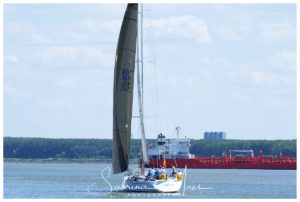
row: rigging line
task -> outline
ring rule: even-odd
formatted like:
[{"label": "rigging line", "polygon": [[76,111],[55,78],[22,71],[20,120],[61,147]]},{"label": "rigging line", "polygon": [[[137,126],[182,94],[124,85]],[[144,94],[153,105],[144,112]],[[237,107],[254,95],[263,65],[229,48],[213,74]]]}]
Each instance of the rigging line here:
[{"label": "rigging line", "polygon": [[[144,37],[143,33],[144,29],[143,24],[144,24],[143,19],[144,12],[143,7],[143,3],[141,3],[140,10],[140,37],[141,39],[140,44],[141,48],[140,52],[141,56],[141,74],[140,79],[141,77],[141,100],[143,112],[144,113],[145,112],[144,103],[145,103],[144,96]],[[143,113],[143,119],[145,117]]]},{"label": "rigging line", "polygon": [[[154,83],[151,84],[154,86],[154,87],[156,91],[156,83],[155,83],[156,81],[155,66],[156,68],[155,63],[155,56],[154,43],[153,30],[152,28],[151,13],[149,8],[150,24],[149,28],[150,38],[150,43],[149,43],[150,45],[152,58],[151,58],[153,62],[152,64],[151,62],[151,68],[152,66],[151,70],[154,70]],[[158,110],[158,108],[157,95],[155,90],[154,101],[152,102],[154,102],[156,106],[155,111],[157,114]],[[158,123],[158,119],[156,119],[156,123],[157,131],[159,127]]]},{"label": "rigging line", "polygon": [[157,79],[157,71],[156,56],[155,51],[154,34],[152,22],[152,16],[150,6],[149,4],[148,12],[149,18],[148,23],[149,21],[149,25],[148,27],[150,35],[150,43],[149,43],[151,47],[152,53],[152,57],[153,57],[152,61],[153,61],[152,65],[154,70],[154,77],[155,95],[155,100],[156,104],[155,111],[157,116],[156,120],[156,124],[157,130],[161,129],[162,127],[162,123],[160,117],[160,109],[158,100],[158,96]]},{"label": "rigging line", "polygon": [[[140,64],[139,57],[139,44],[138,46],[139,42],[139,37],[138,33],[139,35],[138,29],[139,27],[137,22],[137,27],[136,32],[137,30],[136,39],[136,58],[137,70],[139,69],[139,62]],[[140,76],[138,75],[136,70],[136,77]],[[140,132],[141,130],[140,124],[138,124],[139,126],[140,131],[139,129]],[[136,88],[139,88],[137,85]],[[139,109],[139,108],[140,107],[136,108]],[[138,19],[138,16],[137,17]]]},{"label": "rigging line", "polygon": [[174,156],[174,159],[175,163],[177,169],[178,167],[177,162],[174,154],[173,158]]},{"label": "rigging line", "polygon": [[[145,88],[146,86],[150,89],[146,91],[150,93],[148,94],[151,98],[152,106],[153,109],[152,114],[154,111],[154,117],[157,116],[157,109],[155,99],[155,92],[154,90],[155,88],[153,76],[154,78],[155,76],[153,72],[153,64],[151,63],[152,57],[151,53],[153,52],[153,49],[151,49],[151,45],[150,41],[151,37],[151,31],[150,33],[148,24],[149,20],[148,21],[144,21],[145,29],[145,39],[146,39],[145,41],[147,45],[147,50],[149,61],[147,59],[147,64],[148,68],[145,68],[145,76],[147,73],[148,77],[144,77],[146,82],[145,83]],[[159,133],[157,121],[157,118],[151,120],[153,123],[154,129],[156,133]],[[145,12],[145,17],[147,14],[147,12]],[[145,11],[148,11],[146,8]],[[151,76],[151,80],[150,78]]]}]

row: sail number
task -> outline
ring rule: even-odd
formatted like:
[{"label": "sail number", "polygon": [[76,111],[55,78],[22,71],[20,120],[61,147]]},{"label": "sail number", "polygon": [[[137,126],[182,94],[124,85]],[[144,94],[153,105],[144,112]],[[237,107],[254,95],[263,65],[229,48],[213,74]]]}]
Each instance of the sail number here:
[{"label": "sail number", "polygon": [[130,92],[131,90],[131,83],[130,79],[131,81],[130,70],[128,69],[122,69],[122,75],[121,90],[123,91]]}]

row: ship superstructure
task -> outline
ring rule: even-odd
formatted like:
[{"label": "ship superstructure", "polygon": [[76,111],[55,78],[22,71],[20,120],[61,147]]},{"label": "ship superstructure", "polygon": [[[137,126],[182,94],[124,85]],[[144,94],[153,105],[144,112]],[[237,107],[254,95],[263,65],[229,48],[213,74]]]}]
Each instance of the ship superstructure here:
[{"label": "ship superstructure", "polygon": [[147,151],[148,155],[150,159],[164,159],[162,158],[169,159],[191,159],[195,157],[195,156],[189,153],[190,141],[191,140],[187,138],[181,139],[174,139],[166,140],[165,135],[161,134],[159,134],[157,138],[157,145],[155,146],[150,146]]}]

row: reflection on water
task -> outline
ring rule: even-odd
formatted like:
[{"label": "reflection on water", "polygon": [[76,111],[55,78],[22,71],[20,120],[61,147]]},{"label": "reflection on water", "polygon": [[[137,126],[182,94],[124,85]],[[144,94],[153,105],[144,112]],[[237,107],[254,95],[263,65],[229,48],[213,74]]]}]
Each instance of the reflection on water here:
[{"label": "reflection on water", "polygon": [[[187,169],[186,186],[182,186],[181,190],[177,193],[128,193],[119,191],[123,180],[124,174],[111,175],[107,168],[111,168],[111,164],[101,163],[88,163],[86,164],[72,163],[4,163],[4,198],[296,198],[296,170],[244,170],[232,169],[228,170],[214,169]],[[138,165],[131,165],[131,169],[136,168]],[[100,176],[103,170],[103,177]]]}]

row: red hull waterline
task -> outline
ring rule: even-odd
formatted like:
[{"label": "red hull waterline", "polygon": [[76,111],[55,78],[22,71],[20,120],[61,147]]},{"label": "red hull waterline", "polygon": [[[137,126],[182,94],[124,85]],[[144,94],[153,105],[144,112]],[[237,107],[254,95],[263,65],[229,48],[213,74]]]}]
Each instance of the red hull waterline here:
[{"label": "red hull waterline", "polygon": [[[202,158],[196,157],[193,159],[165,159],[166,168],[171,168],[173,165],[178,168],[184,168],[187,164],[187,168],[200,169],[263,169],[286,170],[296,170],[296,158],[288,158],[290,157],[280,159],[276,157],[265,158],[259,159],[254,157],[245,159],[239,159],[231,158],[233,159],[213,158],[215,159],[209,158]],[[164,159],[148,159],[150,160],[149,164],[146,164],[145,167],[152,167],[157,168],[163,165]]]}]

